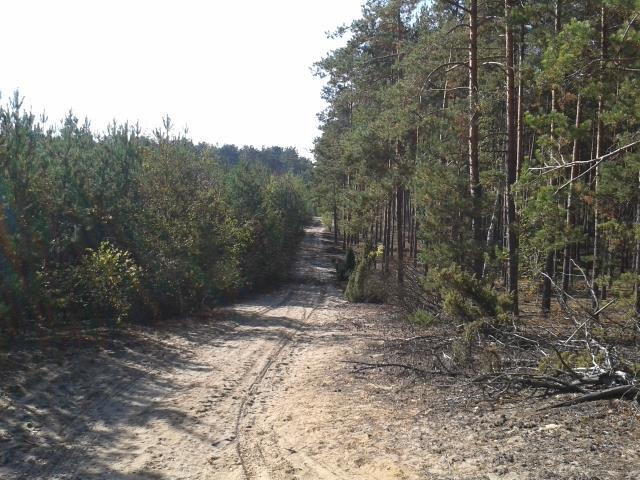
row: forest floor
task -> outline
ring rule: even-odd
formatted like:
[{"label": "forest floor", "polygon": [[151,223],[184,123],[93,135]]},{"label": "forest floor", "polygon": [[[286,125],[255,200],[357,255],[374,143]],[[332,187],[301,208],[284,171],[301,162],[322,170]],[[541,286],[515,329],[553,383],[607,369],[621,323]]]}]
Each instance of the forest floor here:
[{"label": "forest floor", "polygon": [[118,334],[52,341],[16,348],[0,357],[0,479],[299,479],[640,479],[640,415],[628,401],[604,401],[541,412],[537,409],[558,400],[517,398],[496,402],[469,395],[465,381],[428,382],[401,368],[369,368],[366,364],[392,363],[394,352],[389,349],[389,339],[416,335],[397,310],[390,306],[347,304],[334,281],[330,238],[318,226],[309,228],[299,254],[293,280],[270,294],[259,295],[247,302],[156,327],[130,327]]}]

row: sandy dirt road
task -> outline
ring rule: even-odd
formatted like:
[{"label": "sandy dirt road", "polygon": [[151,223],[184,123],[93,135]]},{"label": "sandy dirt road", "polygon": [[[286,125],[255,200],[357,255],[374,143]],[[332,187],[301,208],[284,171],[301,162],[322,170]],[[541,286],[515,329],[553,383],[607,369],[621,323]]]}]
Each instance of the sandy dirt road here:
[{"label": "sandy dirt road", "polygon": [[133,327],[96,345],[94,338],[69,345],[20,349],[2,358],[0,384],[0,479],[106,480],[165,479],[449,479],[554,479],[591,480],[640,478],[640,418],[627,403],[610,403],[539,413],[539,403],[523,401],[502,405],[476,400],[460,403],[469,392],[463,381],[443,387],[420,379],[403,370],[363,369],[357,365],[384,363],[398,336],[412,334],[391,306],[346,304],[334,283],[329,236],[312,226],[301,246],[292,281],[270,294],[253,297],[251,301],[152,328]]},{"label": "sandy dirt road", "polygon": [[6,379],[2,396],[3,417],[0,421],[0,478],[67,479],[143,479],[340,478],[352,476],[335,461],[326,463],[322,456],[327,450],[351,463],[344,445],[336,446],[313,422],[323,415],[332,423],[342,415],[350,415],[351,405],[343,400],[332,373],[340,355],[354,345],[353,326],[341,325],[342,296],[334,285],[332,260],[323,252],[327,242],[318,226],[309,228],[297,258],[293,280],[274,293],[257,297],[251,301],[215,311],[201,318],[184,320],[166,330],[142,332],[140,339],[125,339],[106,349],[59,353],[55,360],[30,358],[33,367]]}]

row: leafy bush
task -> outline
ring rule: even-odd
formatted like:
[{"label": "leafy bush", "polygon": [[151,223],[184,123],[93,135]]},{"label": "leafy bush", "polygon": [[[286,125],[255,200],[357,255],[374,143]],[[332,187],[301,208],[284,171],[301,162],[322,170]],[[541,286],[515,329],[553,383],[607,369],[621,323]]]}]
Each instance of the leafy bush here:
[{"label": "leafy bush", "polygon": [[437,318],[431,314],[431,313],[421,309],[418,309],[410,314],[408,317],[409,322],[419,326],[426,327],[431,326],[437,322]]},{"label": "leafy bush", "polygon": [[451,317],[460,319],[467,323],[484,318],[497,318],[506,315],[510,309],[511,301],[508,295],[500,294],[480,281],[469,273],[462,270],[457,264],[451,267],[431,270],[424,286],[432,292],[440,296],[443,300],[443,308],[446,314]]},{"label": "leafy bush", "polygon": [[356,259],[355,254],[352,248],[349,248],[346,254],[345,261],[345,266],[346,270],[350,272],[353,271],[356,265]]},{"label": "leafy bush", "polygon": [[452,348],[454,360],[461,365],[466,365],[471,361],[474,348],[474,345],[480,336],[488,332],[491,328],[491,324],[484,320],[476,320],[466,324],[465,323],[462,335],[456,338],[453,344]]},{"label": "leafy bush", "polygon": [[[560,352],[559,356],[547,356],[542,358],[538,364],[538,371],[543,374],[551,374],[556,373],[559,371],[566,371],[568,366],[570,369],[583,368],[588,368],[593,366],[594,358],[589,350],[584,350],[580,352]],[[600,352],[594,360],[598,363],[604,362],[604,355]]]},{"label": "leafy bush", "polygon": [[[635,309],[635,285],[638,280],[638,276],[630,272],[625,272],[612,282],[611,294],[619,300],[619,305],[622,307],[632,311]],[[601,284],[605,284],[603,281]]]},{"label": "leafy bush", "polygon": [[349,277],[349,281],[345,293],[345,297],[349,302],[358,303],[366,301],[365,288],[366,279],[368,272],[368,266],[365,259],[361,259],[358,263],[354,272]]},{"label": "leafy bush", "polygon": [[355,254],[352,248],[349,248],[346,254],[344,261],[340,261],[336,262],[336,271],[337,277],[339,281],[343,281],[348,280],[351,274],[354,270],[356,266],[356,261]]},{"label": "leafy bush", "polygon": [[359,257],[353,273],[349,277],[349,281],[345,293],[345,297],[348,301],[356,303],[368,302],[373,303],[380,303],[384,302],[384,295],[375,277],[371,275],[371,268],[378,254],[378,250],[372,250],[371,245],[365,245],[364,249]]},{"label": "leafy bush", "polygon": [[107,241],[103,241],[96,250],[89,249],[79,265],[73,270],[73,282],[77,291],[76,301],[80,302],[86,313],[93,319],[120,322],[128,318],[129,312],[140,287],[141,268],[136,265],[129,252],[117,248]]},{"label": "leafy bush", "polygon": [[482,339],[490,332],[510,322],[511,300],[508,294],[499,293],[467,272],[463,271],[457,264],[450,267],[431,270],[425,282],[425,287],[432,293],[440,297],[442,301],[443,312],[450,320],[463,322],[462,334],[455,339],[452,346],[453,358],[458,365],[468,365],[477,353],[478,366],[485,371],[492,371],[500,366],[501,361],[499,353],[490,345],[485,344]]}]

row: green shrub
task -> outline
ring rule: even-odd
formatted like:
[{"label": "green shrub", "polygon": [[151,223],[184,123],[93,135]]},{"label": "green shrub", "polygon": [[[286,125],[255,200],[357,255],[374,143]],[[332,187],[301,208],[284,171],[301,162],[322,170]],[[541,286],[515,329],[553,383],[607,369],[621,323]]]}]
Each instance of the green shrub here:
[{"label": "green shrub", "polygon": [[465,365],[471,362],[475,342],[491,328],[490,324],[484,320],[476,320],[465,324],[462,335],[455,339],[452,349],[454,360],[461,365]]},{"label": "green shrub", "polygon": [[365,302],[369,303],[382,304],[387,302],[389,297],[389,284],[388,277],[378,271],[372,271],[370,270],[367,276],[365,286]]},{"label": "green shrub", "polygon": [[348,280],[354,270],[356,266],[356,259],[355,254],[352,248],[349,248],[346,254],[344,261],[340,260],[336,262],[336,274],[339,281],[343,281]]},{"label": "green shrub", "polygon": [[356,263],[355,269],[349,277],[349,281],[345,293],[345,297],[349,302],[360,303],[366,302],[371,303],[384,303],[386,296],[385,287],[378,276],[371,271],[378,254],[378,250],[373,250],[373,246],[366,244]]},{"label": "green shrub", "polygon": [[408,317],[408,321],[413,324],[420,326],[426,327],[434,325],[437,321],[437,318],[431,314],[431,313],[421,309],[419,309],[411,313]]},{"label": "green shrub", "polygon": [[460,319],[466,322],[471,322],[482,317],[482,311],[470,301],[462,296],[461,292],[454,290],[446,290],[443,295],[443,309],[444,313],[453,318]]},{"label": "green shrub", "polygon": [[[581,368],[588,368],[593,366],[593,358],[591,352],[588,350],[584,350],[580,352],[560,352],[560,358],[556,355],[550,355],[541,359],[538,364],[538,371],[543,374],[555,373],[558,371],[567,371],[567,366],[572,369]],[[594,358],[598,364],[604,361],[604,355],[600,353]]]},{"label": "green shrub", "polygon": [[636,303],[635,294],[635,285],[638,280],[638,276],[631,272],[625,272],[612,282],[612,287],[610,291],[611,295],[618,300],[618,307],[624,309],[630,313],[635,313],[635,307]]},{"label": "green shrub", "polygon": [[353,273],[349,277],[349,281],[345,293],[345,297],[349,302],[358,303],[366,301],[365,290],[366,279],[368,272],[368,266],[365,259],[361,259],[358,263]]},{"label": "green shrub", "polygon": [[502,320],[511,308],[511,300],[508,294],[500,294],[467,272],[463,271],[458,265],[445,268],[435,269],[431,271],[425,283],[425,287],[442,298],[443,302],[443,309],[446,314],[454,318],[458,318],[466,322],[470,322],[484,318],[496,318]]},{"label": "green shrub", "polygon": [[349,248],[346,254],[345,261],[345,266],[346,270],[350,272],[354,270],[356,266],[356,259],[355,254],[352,248]]},{"label": "green shrub", "polygon": [[73,280],[77,290],[76,298],[91,316],[95,320],[104,320],[111,322],[120,323],[127,318],[131,307],[140,285],[141,269],[136,265],[129,252],[119,249],[107,241],[103,241],[97,249],[88,249],[80,264],[74,269]]}]

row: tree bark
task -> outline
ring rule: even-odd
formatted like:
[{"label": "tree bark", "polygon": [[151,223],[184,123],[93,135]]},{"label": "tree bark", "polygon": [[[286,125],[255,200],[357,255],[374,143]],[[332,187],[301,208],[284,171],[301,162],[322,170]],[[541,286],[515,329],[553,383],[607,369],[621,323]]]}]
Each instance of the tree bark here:
[{"label": "tree bark", "polygon": [[[603,95],[601,93],[598,98],[597,115],[596,147],[595,160],[596,164],[594,176],[594,221],[593,250],[592,281],[593,289],[597,297],[599,294],[598,276],[600,272],[600,267],[599,265],[601,252],[599,251],[600,247],[600,238],[599,223],[600,211],[598,196],[600,173],[600,168],[597,159],[602,155],[604,127],[602,120],[604,105]],[[600,23],[600,48],[601,52],[600,71],[599,73],[602,80],[604,76],[605,60],[607,52],[606,9],[603,3],[601,8]]]},{"label": "tree bark", "polygon": [[[551,279],[553,276],[553,270],[555,266],[555,260],[554,262],[555,250],[551,250],[546,252],[543,281],[541,308],[543,316],[549,314],[551,302]],[[557,0],[555,6],[555,12],[554,33],[556,37],[559,34],[561,29],[562,5],[562,0]],[[555,87],[552,87],[551,94],[551,112],[555,113],[557,104],[556,97],[556,91]],[[550,127],[551,136],[553,137],[555,132],[555,121],[553,118]],[[553,185],[554,179],[550,180],[550,185]]]},{"label": "tree bark", "polygon": [[396,198],[394,190],[390,194],[390,223],[391,227],[390,238],[390,258],[394,258],[395,246],[395,237],[396,233],[395,229],[396,225],[396,215],[395,202]]},{"label": "tree bark", "polygon": [[635,235],[636,236],[635,247],[634,272],[636,277],[634,286],[635,300],[635,312],[636,316],[640,316],[640,170],[638,173],[638,188],[637,192],[638,196],[636,200],[635,225],[636,230]]},{"label": "tree bark", "polygon": [[385,273],[389,273],[389,266],[391,243],[391,228],[392,206],[392,200],[390,197],[386,208],[385,228],[384,249],[384,267],[383,269]]},{"label": "tree bark", "polygon": [[[420,225],[416,215],[415,221],[414,234],[413,243],[414,241],[414,251],[413,264],[414,268],[417,268],[418,258],[418,237],[419,227]],[[426,270],[426,265],[425,268]]]},{"label": "tree bark", "polygon": [[496,236],[496,232],[498,228],[498,224],[500,209],[500,202],[501,194],[500,189],[496,195],[493,207],[491,220],[487,232],[486,239],[486,243],[487,253],[489,258],[483,264],[483,277],[485,276],[487,271],[488,266],[487,262],[490,259],[495,259],[494,250]]},{"label": "tree bark", "polygon": [[[572,165],[570,169],[570,175],[568,189],[566,209],[566,230],[568,234],[571,234],[572,229],[575,228],[576,219],[575,208],[573,204],[573,188],[574,180],[578,173],[579,149],[579,141],[577,137],[573,140],[572,161]],[[571,255],[572,242],[567,239],[565,243],[563,255],[562,290],[562,294],[566,299],[566,293],[569,288],[569,282],[572,271],[570,259]],[[581,96],[578,94],[576,104],[576,111],[575,126],[577,131],[581,121]]]},{"label": "tree bark", "polygon": [[334,203],[333,208],[333,214],[334,244],[338,246],[338,210],[337,205],[338,204]]},{"label": "tree bark", "polygon": [[524,130],[523,107],[523,89],[522,66],[525,54],[525,27],[522,23],[520,34],[519,54],[518,65],[518,83],[517,106],[517,156],[516,179],[519,179],[522,166],[524,159]]},{"label": "tree bark", "polygon": [[481,251],[482,251],[481,206],[482,192],[479,173],[479,102],[478,79],[478,0],[469,0],[468,5],[469,27],[469,59],[468,63],[469,75],[468,81],[469,97],[469,112],[468,155],[469,177],[470,193],[472,205],[472,234],[475,245],[473,268],[477,277],[481,277],[483,265]]},{"label": "tree bark", "polygon": [[398,186],[396,189],[397,233],[398,259],[397,260],[398,264],[397,269],[397,279],[399,284],[402,284],[404,280],[404,235],[403,228],[404,206],[404,191],[402,187]]},{"label": "tree bark", "polygon": [[508,254],[508,283],[507,288],[513,302],[513,312],[516,316],[519,312],[518,297],[518,251],[517,222],[513,186],[516,180],[517,168],[517,145],[516,116],[517,115],[515,81],[513,31],[511,21],[511,14],[514,0],[505,0],[505,55],[506,59],[505,63],[507,79],[506,84],[507,139],[506,166],[507,181],[506,186],[507,208],[507,232]]},{"label": "tree bark", "polygon": [[541,305],[542,314],[545,316],[549,315],[551,304],[551,281],[552,273],[554,266],[554,251],[549,251],[546,255],[544,269],[545,274],[543,282],[542,298]]}]

